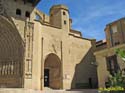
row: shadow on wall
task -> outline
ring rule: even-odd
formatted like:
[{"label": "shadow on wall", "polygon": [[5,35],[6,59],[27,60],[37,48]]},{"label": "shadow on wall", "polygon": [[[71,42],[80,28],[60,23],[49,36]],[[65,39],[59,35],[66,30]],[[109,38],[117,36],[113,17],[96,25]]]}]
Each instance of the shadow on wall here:
[{"label": "shadow on wall", "polygon": [[84,56],[80,63],[76,65],[75,70],[75,71],[71,85],[71,89],[96,89],[98,86],[97,71],[97,66],[94,64],[92,63],[95,62],[95,58],[93,54],[93,48],[90,48],[86,55]]}]

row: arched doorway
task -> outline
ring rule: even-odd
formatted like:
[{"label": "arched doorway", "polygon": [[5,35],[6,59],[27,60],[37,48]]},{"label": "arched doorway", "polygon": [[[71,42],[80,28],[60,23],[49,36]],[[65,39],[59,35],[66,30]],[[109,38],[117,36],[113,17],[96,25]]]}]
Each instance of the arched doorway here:
[{"label": "arched doorway", "polygon": [[49,54],[45,60],[44,67],[44,87],[49,87],[55,89],[60,89],[61,87],[61,62],[58,56],[52,53],[50,54]]},{"label": "arched doorway", "polygon": [[24,50],[23,41],[18,31],[12,22],[10,21],[5,17],[0,15],[0,87],[7,87],[12,88],[23,87],[23,66],[24,54]]}]

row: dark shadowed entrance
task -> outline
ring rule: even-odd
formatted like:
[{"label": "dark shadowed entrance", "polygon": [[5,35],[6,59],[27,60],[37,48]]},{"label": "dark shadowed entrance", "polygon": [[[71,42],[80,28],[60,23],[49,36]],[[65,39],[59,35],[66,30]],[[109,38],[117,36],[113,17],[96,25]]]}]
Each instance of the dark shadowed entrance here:
[{"label": "dark shadowed entrance", "polygon": [[44,85],[45,87],[49,87],[49,69],[44,69]]},{"label": "dark shadowed entrance", "polygon": [[44,69],[44,87],[49,87],[55,89],[60,89],[61,87],[61,62],[58,56],[52,53],[50,54],[49,54],[45,60]]}]

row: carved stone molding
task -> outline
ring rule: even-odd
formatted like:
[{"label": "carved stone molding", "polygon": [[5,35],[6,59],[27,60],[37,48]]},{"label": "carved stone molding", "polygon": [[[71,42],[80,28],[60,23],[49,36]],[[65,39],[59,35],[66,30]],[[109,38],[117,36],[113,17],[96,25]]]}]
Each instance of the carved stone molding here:
[{"label": "carved stone molding", "polygon": [[32,78],[32,65],[33,51],[33,34],[34,28],[34,24],[30,22],[26,22],[25,35],[25,78],[30,78],[28,79]]}]

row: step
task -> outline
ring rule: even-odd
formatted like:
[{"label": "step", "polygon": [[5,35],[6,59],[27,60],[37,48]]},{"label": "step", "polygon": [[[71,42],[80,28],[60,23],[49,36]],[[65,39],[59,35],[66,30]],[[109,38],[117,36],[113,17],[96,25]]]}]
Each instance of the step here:
[{"label": "step", "polygon": [[44,91],[38,90],[29,89],[17,88],[13,88],[15,89],[9,88],[1,88],[0,91],[0,93],[98,93],[98,91],[96,90],[88,90],[90,89],[86,90],[51,90],[53,89],[49,90],[42,90]]}]

